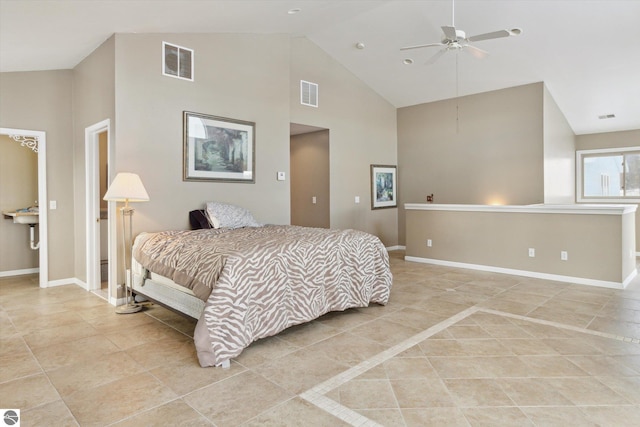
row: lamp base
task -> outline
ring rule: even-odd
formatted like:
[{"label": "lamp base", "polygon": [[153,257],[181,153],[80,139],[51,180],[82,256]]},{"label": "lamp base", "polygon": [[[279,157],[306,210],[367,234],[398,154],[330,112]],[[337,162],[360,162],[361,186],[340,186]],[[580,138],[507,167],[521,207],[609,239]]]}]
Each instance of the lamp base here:
[{"label": "lamp base", "polygon": [[116,310],[115,310],[117,314],[129,314],[138,312],[142,310],[142,305],[131,303],[129,303],[116,307]]}]

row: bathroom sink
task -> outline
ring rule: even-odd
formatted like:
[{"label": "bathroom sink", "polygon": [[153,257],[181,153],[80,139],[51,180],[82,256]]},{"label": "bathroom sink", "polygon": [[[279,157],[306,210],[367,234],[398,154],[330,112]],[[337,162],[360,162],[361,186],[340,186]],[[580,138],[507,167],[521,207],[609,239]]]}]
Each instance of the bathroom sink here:
[{"label": "bathroom sink", "polygon": [[21,224],[37,224],[39,221],[39,214],[36,212],[3,212],[4,216],[12,218],[14,223]]}]

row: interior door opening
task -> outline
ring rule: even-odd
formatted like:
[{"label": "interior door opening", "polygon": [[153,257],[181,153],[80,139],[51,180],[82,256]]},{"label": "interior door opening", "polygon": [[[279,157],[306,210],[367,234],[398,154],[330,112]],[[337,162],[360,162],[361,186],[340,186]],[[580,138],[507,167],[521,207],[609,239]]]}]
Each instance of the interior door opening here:
[{"label": "interior door opening", "polygon": [[[20,264],[21,260],[16,264],[9,263],[0,267],[0,277],[39,273],[38,283],[43,289],[49,285],[48,274],[48,208],[46,172],[46,133],[41,131],[6,128],[0,128],[0,134],[3,144],[10,144],[11,148],[19,148],[22,154],[36,155],[36,166],[31,166],[27,172],[36,187],[30,186],[27,197],[22,199],[9,197],[11,188],[15,187],[16,176],[1,183],[2,205],[2,210],[13,210],[30,207],[37,208],[38,223],[33,227],[22,224],[15,224],[11,219],[7,220],[0,218],[3,223],[3,227],[10,227],[20,240],[19,244],[26,247],[28,258],[35,258],[37,265]],[[30,236],[33,229],[33,242]],[[8,257],[2,256],[4,262]],[[18,195],[23,196],[21,189]],[[12,251],[12,246],[7,247]],[[3,171],[7,169],[3,167]]]},{"label": "interior door opening", "polygon": [[111,296],[111,290],[113,286],[112,272],[116,266],[111,265],[111,250],[112,246],[110,217],[111,213],[107,202],[102,200],[108,187],[110,177],[109,172],[111,147],[110,142],[110,121],[106,120],[85,129],[86,212],[86,288],[113,303]]},{"label": "interior door opening", "polygon": [[290,140],[290,174],[291,184],[290,188],[291,208],[291,225],[322,228],[330,228],[330,133],[328,129],[291,123]]}]

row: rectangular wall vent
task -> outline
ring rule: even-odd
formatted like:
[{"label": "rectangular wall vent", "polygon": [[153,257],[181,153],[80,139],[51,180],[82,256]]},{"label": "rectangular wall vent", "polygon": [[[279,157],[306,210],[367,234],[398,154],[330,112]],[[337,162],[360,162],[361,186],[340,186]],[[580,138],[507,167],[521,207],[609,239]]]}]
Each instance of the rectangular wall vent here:
[{"label": "rectangular wall vent", "polygon": [[302,80],[300,82],[301,104],[314,107],[318,107],[318,84],[309,82]]},{"label": "rectangular wall vent", "polygon": [[164,42],[162,43],[163,49],[163,62],[163,75],[182,79],[192,81],[194,80],[194,50]]},{"label": "rectangular wall vent", "polygon": [[598,118],[601,120],[606,119],[610,119],[615,118],[615,114],[607,114],[603,115],[599,115]]}]

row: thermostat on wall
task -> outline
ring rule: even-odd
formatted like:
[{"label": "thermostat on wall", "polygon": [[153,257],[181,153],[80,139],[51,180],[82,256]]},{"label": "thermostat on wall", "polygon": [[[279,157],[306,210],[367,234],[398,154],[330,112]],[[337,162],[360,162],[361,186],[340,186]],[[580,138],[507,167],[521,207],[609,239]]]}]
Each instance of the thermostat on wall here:
[{"label": "thermostat on wall", "polygon": [[285,172],[284,172],[280,171],[282,172],[277,172],[277,180],[280,181],[284,181],[285,179]]}]

